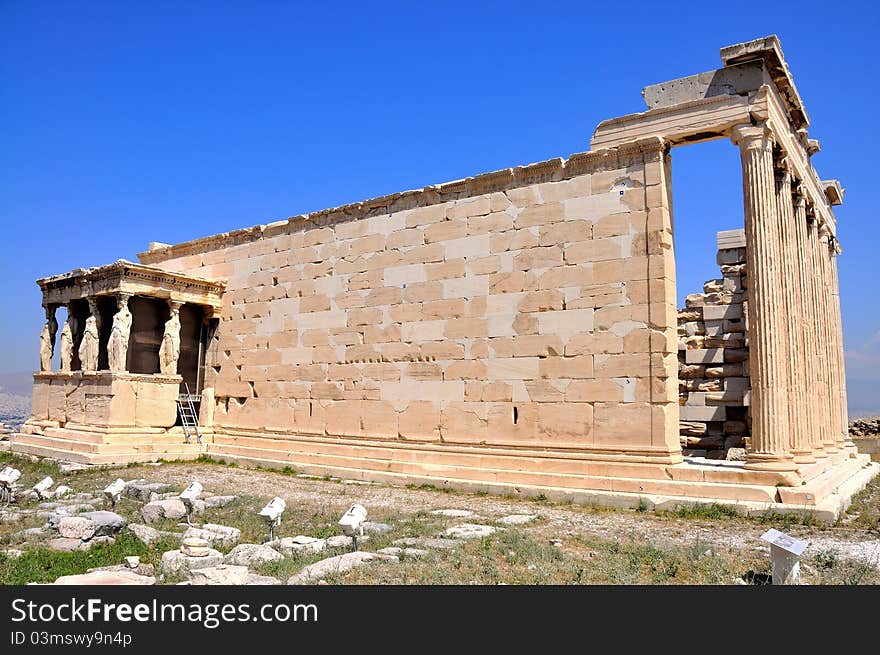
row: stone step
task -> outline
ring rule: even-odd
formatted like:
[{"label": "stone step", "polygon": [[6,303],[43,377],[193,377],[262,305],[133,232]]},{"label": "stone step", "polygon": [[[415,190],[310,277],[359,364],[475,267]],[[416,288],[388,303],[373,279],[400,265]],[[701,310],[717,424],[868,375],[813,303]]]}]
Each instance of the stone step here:
[{"label": "stone step", "polygon": [[395,461],[361,457],[354,453],[344,454],[323,454],[317,446],[311,453],[292,450],[273,450],[214,442],[208,446],[208,455],[229,459],[249,461],[277,467],[289,466],[298,470],[317,470],[317,474],[339,474],[339,470],[345,470],[348,477],[357,471],[359,478],[372,479],[377,475],[398,478],[409,476],[439,480],[453,479],[515,486],[521,484],[527,485],[623,492],[718,498],[759,502],[776,502],[777,487],[769,486],[683,481],[656,478],[650,479],[627,478],[604,475],[579,475],[482,468],[452,463],[444,464],[437,461],[436,452],[424,461]]},{"label": "stone step", "polygon": [[205,451],[204,445],[179,443],[163,444],[146,444],[133,448],[129,445],[97,444],[48,437],[43,435],[23,434],[15,434],[12,440],[12,451],[47,457],[80,463],[99,464],[123,464],[133,462],[154,461],[158,459],[194,459]]},{"label": "stone step", "polygon": [[866,455],[859,455],[843,462],[834,467],[827,470],[799,487],[779,488],[781,500],[787,504],[808,506],[815,505],[824,498],[834,493],[841,485],[854,476],[862,469],[870,464],[870,457]]}]

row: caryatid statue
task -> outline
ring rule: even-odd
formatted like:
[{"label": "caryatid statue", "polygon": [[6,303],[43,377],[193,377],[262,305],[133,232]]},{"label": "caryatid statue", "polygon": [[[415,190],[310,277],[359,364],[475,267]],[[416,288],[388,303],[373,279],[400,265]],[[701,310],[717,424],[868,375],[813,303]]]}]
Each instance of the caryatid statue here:
[{"label": "caryatid statue", "polygon": [[41,371],[51,371],[51,361],[54,354],[55,341],[58,325],[55,315],[55,308],[52,306],[45,306],[47,320],[42,329],[40,337],[40,353]]},{"label": "caryatid statue", "polygon": [[130,294],[120,294],[118,298],[118,311],[114,316],[108,346],[108,364],[111,371],[126,371],[127,356],[132,320],[128,305]]},{"label": "caryatid statue", "polygon": [[72,306],[68,304],[67,311],[67,316],[61,332],[60,341],[60,371],[70,371],[72,366],[73,350],[73,323],[75,319],[73,315]]},{"label": "caryatid statue", "polygon": [[89,298],[90,315],[86,320],[83,333],[78,352],[81,364],[81,370],[86,371],[95,371],[98,369],[99,347],[99,317],[97,307],[96,299]]},{"label": "caryatid statue", "polygon": [[177,375],[177,366],[180,353],[180,331],[181,327],[179,315],[180,304],[175,302],[170,303],[171,315],[169,319],[165,324],[163,337],[159,351],[160,372],[164,375]]}]

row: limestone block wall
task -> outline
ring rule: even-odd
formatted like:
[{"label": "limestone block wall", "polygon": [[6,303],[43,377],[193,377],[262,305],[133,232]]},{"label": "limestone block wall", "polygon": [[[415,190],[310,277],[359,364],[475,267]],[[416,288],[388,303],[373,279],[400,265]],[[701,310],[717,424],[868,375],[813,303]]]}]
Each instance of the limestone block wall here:
[{"label": "limestone block wall", "polygon": [[744,230],[719,231],[717,260],[723,277],[706,282],[702,293],[689,294],[686,298],[686,307],[678,311],[680,436],[684,454],[719,459],[744,459],[745,440],[749,437],[749,398],[750,390],[747,319],[748,305],[746,297],[747,279],[747,258]]},{"label": "limestone block wall", "polygon": [[619,148],[599,150],[361,203],[169,247],[159,247],[141,255],[141,262],[228,282],[216,337],[208,352],[206,385],[214,398],[214,430],[247,430],[425,443],[564,449],[673,461],[679,461],[674,265],[668,195],[668,157],[659,140],[649,139]]}]

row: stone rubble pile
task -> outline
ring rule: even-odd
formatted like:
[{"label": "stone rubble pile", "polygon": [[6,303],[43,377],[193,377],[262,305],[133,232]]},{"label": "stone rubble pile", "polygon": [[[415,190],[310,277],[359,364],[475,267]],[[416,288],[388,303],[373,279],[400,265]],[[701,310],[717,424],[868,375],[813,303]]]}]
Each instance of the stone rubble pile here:
[{"label": "stone rubble pile", "polygon": [[50,550],[66,551],[87,550],[96,545],[103,544],[112,544],[115,540],[115,535],[127,524],[123,517],[113,512],[105,511],[92,511],[76,515],[57,515],[57,520],[53,524],[50,520],[49,525],[56,530],[59,536],[48,541],[47,546]]},{"label": "stone rubble pile", "polygon": [[875,437],[880,436],[880,418],[865,418],[863,419],[856,419],[850,422],[849,427],[849,434],[854,437]]},{"label": "stone rubble pile", "polygon": [[705,283],[703,292],[687,295],[685,308],[678,311],[680,440],[685,455],[706,457],[712,459],[743,459],[749,432],[750,383],[747,320],[747,261],[744,230],[719,231],[717,260],[723,277]]}]

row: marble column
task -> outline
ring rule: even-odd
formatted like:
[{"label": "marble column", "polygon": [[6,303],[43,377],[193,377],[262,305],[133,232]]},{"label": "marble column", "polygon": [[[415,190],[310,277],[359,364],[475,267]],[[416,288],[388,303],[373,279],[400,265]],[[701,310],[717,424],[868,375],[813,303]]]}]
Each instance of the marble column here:
[{"label": "marble column", "polygon": [[840,449],[839,429],[840,421],[838,410],[839,399],[838,372],[833,342],[834,338],[832,327],[830,264],[830,232],[826,224],[822,223],[819,227],[819,245],[817,253],[821,291],[819,301],[820,321],[823,331],[823,359],[822,364],[826,371],[827,391],[825,398],[825,419],[823,423],[823,447],[830,453],[837,453]]},{"label": "marble column", "polygon": [[163,336],[159,351],[159,356],[160,372],[164,375],[176,375],[181,343],[180,334],[181,327],[179,315],[179,310],[183,303],[169,300],[170,316],[169,320],[165,323]]},{"label": "marble column", "polygon": [[805,388],[804,398],[807,402],[808,435],[810,448],[814,458],[828,457],[822,445],[822,400],[820,370],[820,339],[817,314],[814,234],[815,221],[810,219],[807,214],[806,197],[800,184],[795,192],[795,222],[800,253],[799,274],[802,281],[802,302],[803,312],[804,353],[806,363],[804,384]]},{"label": "marble column", "polygon": [[99,358],[100,324],[100,317],[97,305],[97,298],[89,297],[88,302],[90,314],[86,320],[82,337],[78,351],[82,371],[97,371]]},{"label": "marble column", "polygon": [[787,403],[789,426],[789,446],[796,463],[811,463],[815,462],[809,442],[806,408],[809,402],[805,395],[806,361],[804,350],[805,346],[803,337],[804,323],[801,290],[800,262],[802,257],[798,241],[792,193],[792,177],[788,161],[783,158],[777,164],[777,195],[776,199],[781,240],[781,253],[780,264],[782,280],[783,305],[787,319],[785,325],[789,356],[787,360]]},{"label": "marble column", "polygon": [[132,320],[132,316],[128,304],[132,294],[128,293],[119,293],[117,297],[118,309],[114,316],[108,346],[108,362],[110,371],[125,371],[127,367],[127,357]]},{"label": "marble column", "polygon": [[840,438],[839,445],[843,448],[856,447],[849,434],[848,406],[847,402],[845,368],[845,353],[843,339],[841,306],[840,302],[837,258],[842,251],[837,238],[833,239],[830,263],[832,300],[832,316],[833,322],[832,326],[835,336],[838,387],[838,403]]},{"label": "marble column", "polygon": [[46,321],[42,329],[40,337],[40,359],[41,371],[48,372],[52,370],[52,358],[54,353],[58,324],[55,317],[56,309],[54,305],[47,304],[44,308],[45,311]]},{"label": "marble column", "polygon": [[797,466],[789,450],[788,391],[787,362],[789,358],[781,260],[781,238],[776,201],[773,156],[773,142],[769,128],[762,126],[742,125],[733,128],[732,139],[740,147],[742,160],[746,242],[749,259],[748,284],[752,430],[751,444],[744,467],[750,469],[784,471],[796,470]]}]

